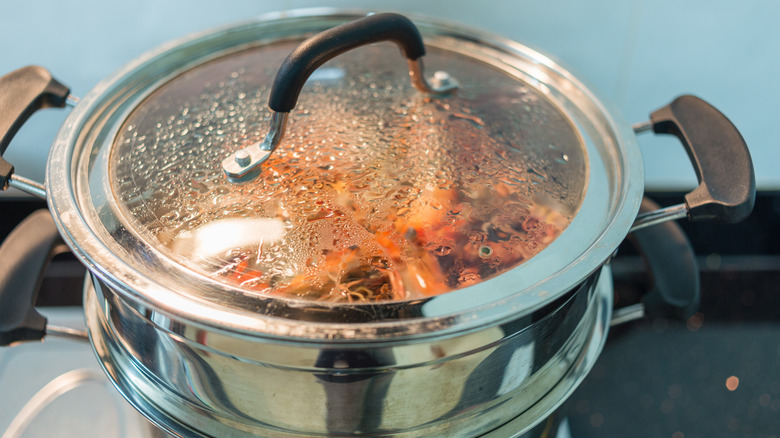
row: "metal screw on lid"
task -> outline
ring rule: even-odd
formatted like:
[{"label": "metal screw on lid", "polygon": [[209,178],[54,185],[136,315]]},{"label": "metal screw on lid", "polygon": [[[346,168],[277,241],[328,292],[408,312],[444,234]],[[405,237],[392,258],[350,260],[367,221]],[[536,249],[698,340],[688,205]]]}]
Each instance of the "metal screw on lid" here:
[{"label": "metal screw on lid", "polygon": [[251,156],[249,152],[245,149],[240,149],[242,150],[238,150],[235,154],[235,162],[240,166],[244,167],[250,164],[251,162]]},{"label": "metal screw on lid", "polygon": [[457,87],[456,83],[447,71],[436,71],[433,76],[432,81],[432,85],[436,88],[448,88],[453,86]]}]

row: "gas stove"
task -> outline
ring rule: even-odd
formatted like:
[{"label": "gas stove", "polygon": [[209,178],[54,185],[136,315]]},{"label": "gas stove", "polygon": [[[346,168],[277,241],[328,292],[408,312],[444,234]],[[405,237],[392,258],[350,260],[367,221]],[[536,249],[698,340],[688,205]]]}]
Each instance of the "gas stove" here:
[{"label": "gas stove", "polygon": [[[702,299],[700,312],[685,321],[646,319],[612,327],[604,350],[587,378],[549,422],[542,425],[542,432],[558,438],[620,436],[689,438],[726,436],[773,437],[780,428],[780,296],[776,293],[780,279],[780,193],[760,192],[751,219],[736,225],[681,222],[698,254],[701,273]],[[42,344],[33,343],[0,350],[0,437],[162,437],[167,435],[152,426],[119,395],[104,376],[89,343],[51,337]],[[84,269],[72,256],[66,254],[56,257],[45,277],[38,303],[52,323],[77,329],[85,327],[80,306]],[[626,244],[612,263],[617,307],[632,304],[648,284],[642,260]],[[44,203],[22,200],[4,200],[0,228],[0,239],[21,219]],[[649,195],[664,206],[680,200],[680,193],[656,193]]]}]

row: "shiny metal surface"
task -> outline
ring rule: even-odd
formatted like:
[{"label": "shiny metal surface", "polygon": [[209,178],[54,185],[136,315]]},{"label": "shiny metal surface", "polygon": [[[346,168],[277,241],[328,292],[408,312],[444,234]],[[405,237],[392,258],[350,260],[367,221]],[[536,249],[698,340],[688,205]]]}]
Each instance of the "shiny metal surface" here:
[{"label": "shiny metal surface", "polygon": [[632,125],[632,129],[636,134],[650,131],[653,129],[653,125],[651,121],[644,121],[646,122],[640,122]]},{"label": "shiny metal surface", "polygon": [[663,208],[650,212],[639,214],[636,219],[630,230],[632,232],[651,226],[673,220],[685,218],[688,216],[688,209],[685,203]]},{"label": "shiny metal surface", "polygon": [[[555,412],[571,395],[590,371],[604,347],[612,318],[613,298],[613,287],[611,271],[609,265],[603,267],[598,281],[595,287],[595,294],[593,298],[595,305],[593,311],[589,316],[594,318],[592,326],[585,342],[585,346],[578,357],[574,360],[573,365],[558,385],[554,387],[535,405],[516,418],[479,438],[564,438],[571,435],[560,435],[556,432],[568,432],[566,425],[556,427],[562,419],[556,416]],[[534,418],[538,419],[533,423],[529,422]]]},{"label": "shiny metal surface", "polygon": [[[679,204],[677,205],[664,208],[651,212],[643,213],[639,214],[629,232],[633,232],[643,228],[678,219],[686,218],[688,214],[688,209],[686,204]],[[633,131],[638,134],[645,132],[649,132],[653,130],[653,124],[650,120],[645,122],[635,123],[632,127]]]},{"label": "shiny metal surface", "polygon": [[[610,269],[605,268],[598,284],[594,276],[543,316],[524,318],[447,338],[433,338],[416,342],[387,340],[366,344],[309,343],[233,336],[182,322],[159,318],[154,311],[132,305],[94,278],[85,285],[85,314],[93,345],[109,377],[122,394],[154,423],[176,435],[295,437],[333,435],[419,437],[478,437],[503,438],[523,435],[545,419],[573,391],[592,366],[606,339],[612,296]],[[198,342],[187,341],[181,334],[194,333]]]},{"label": "shiny metal surface", "polygon": [[[323,16],[286,14],[284,18],[273,16],[177,41],[147,55],[97,86],[73,111],[54,144],[47,172],[50,205],[64,238],[84,264],[120,296],[166,315],[243,336],[262,335],[281,339],[294,338],[314,341],[363,342],[378,339],[410,339],[448,335],[500,323],[538,311],[596,271],[611,255],[632,225],[642,193],[641,158],[632,132],[588,90],[570,74],[548,58],[521,45],[479,32],[414,17],[428,45],[464,53],[535,85],[573,120],[583,137],[591,166],[583,205],[571,224],[553,244],[518,269],[466,288],[424,300],[404,303],[404,312],[390,305],[301,307],[299,303],[252,296],[186,270],[145,243],[145,237],[134,234],[113,211],[108,198],[106,159],[120,122],[149,94],[163,83],[194,66],[258,42],[258,35],[268,36],[262,43],[331,27],[358,15],[336,13]],[[269,319],[257,319],[257,313],[268,315]]]},{"label": "shiny metal surface", "polygon": [[[279,144],[283,138],[289,113],[285,113],[273,112],[271,116],[270,128],[263,141],[239,150],[229,155],[222,162],[222,168],[231,182],[239,183],[249,181],[259,173],[259,166],[267,160]],[[249,155],[244,158],[244,154]]]},{"label": "shiny metal surface", "polygon": [[419,91],[431,94],[442,94],[449,93],[461,87],[456,78],[451,77],[447,72],[441,71],[437,71],[430,82],[424,75],[424,68],[422,58],[412,60],[408,60],[409,70],[409,74],[413,84]]},{"label": "shiny metal surface", "polygon": [[[681,219],[687,217],[688,210],[686,204],[681,204],[664,208],[652,212],[642,213],[638,216],[631,228],[630,233],[646,227],[655,225],[672,220]],[[652,131],[653,125],[651,121],[646,121],[631,125],[636,134]]]},{"label": "shiny metal surface", "polygon": [[610,327],[620,325],[643,318],[645,315],[645,308],[643,303],[638,303],[636,304],[630,305],[613,311],[611,320],[610,321]]},{"label": "shiny metal surface", "polygon": [[42,199],[46,199],[46,191],[44,185],[40,183],[18,175],[12,174],[8,182],[8,186],[12,187]]},{"label": "shiny metal surface", "polygon": [[76,96],[70,95],[68,95],[66,99],[66,105],[70,107],[74,107],[80,102],[80,98]]},{"label": "shiny metal surface", "polygon": [[85,330],[81,330],[68,327],[48,324],[46,326],[46,336],[51,336],[75,340],[88,342],[89,338],[87,333]]}]

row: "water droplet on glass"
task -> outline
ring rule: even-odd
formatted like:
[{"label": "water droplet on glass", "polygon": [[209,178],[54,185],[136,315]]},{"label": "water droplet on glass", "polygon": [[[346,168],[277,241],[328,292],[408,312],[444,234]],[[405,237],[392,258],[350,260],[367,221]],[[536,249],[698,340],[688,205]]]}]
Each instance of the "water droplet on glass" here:
[{"label": "water droplet on glass", "polygon": [[[444,97],[420,95],[409,83],[407,73],[398,68],[396,48],[375,45],[330,61],[344,76],[311,82],[303,91],[282,144],[265,164],[259,179],[240,185],[227,184],[219,163],[230,153],[263,140],[270,116],[266,103],[276,66],[288,55],[290,47],[250,49],[206,63],[163,85],[128,117],[127,128],[120,130],[112,156],[111,177],[114,191],[138,222],[160,238],[161,253],[173,253],[186,235],[199,232],[223,220],[258,221],[253,227],[211,238],[214,247],[230,246],[214,256],[195,259],[182,249],[175,258],[196,271],[215,275],[220,280],[259,294],[336,301],[387,300],[425,297],[470,285],[515,267],[544,248],[564,227],[579,204],[581,184],[550,184],[551,164],[567,162],[567,175],[586,172],[569,145],[580,141],[566,119],[550,124],[557,111],[537,92],[501,71],[477,69],[471,59],[447,61],[447,71],[464,84],[464,91]],[[566,203],[566,214],[538,201],[540,194]],[[432,64],[448,54],[431,49]],[[374,67],[368,73],[357,66],[368,62]],[[572,180],[567,176],[554,175],[556,180]]]}]

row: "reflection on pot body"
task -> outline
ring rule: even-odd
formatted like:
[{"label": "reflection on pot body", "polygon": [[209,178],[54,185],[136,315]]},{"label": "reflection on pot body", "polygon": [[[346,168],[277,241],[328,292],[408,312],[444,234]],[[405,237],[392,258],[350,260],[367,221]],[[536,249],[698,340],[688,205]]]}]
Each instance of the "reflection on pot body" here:
[{"label": "reflection on pot body", "polygon": [[[479,436],[517,417],[523,420],[514,432],[521,432],[545,418],[536,412],[522,419],[524,413],[545,404],[545,396],[561,385],[566,392],[584,372],[574,372],[582,363],[585,350],[599,350],[606,334],[597,315],[604,312],[604,293],[597,292],[595,275],[542,311],[504,324],[442,338],[431,337],[413,342],[386,340],[362,344],[286,341],[228,335],[172,320],[153,311],[129,303],[97,279],[88,282],[85,293],[88,326],[97,351],[110,377],[129,400],[158,424],[172,431],[220,436],[258,435],[275,437],[322,436],[336,434],[415,437],[430,436]],[[557,401],[544,409],[552,410]]]}]

